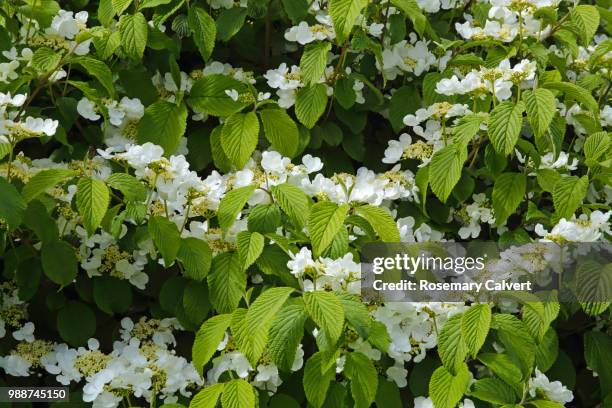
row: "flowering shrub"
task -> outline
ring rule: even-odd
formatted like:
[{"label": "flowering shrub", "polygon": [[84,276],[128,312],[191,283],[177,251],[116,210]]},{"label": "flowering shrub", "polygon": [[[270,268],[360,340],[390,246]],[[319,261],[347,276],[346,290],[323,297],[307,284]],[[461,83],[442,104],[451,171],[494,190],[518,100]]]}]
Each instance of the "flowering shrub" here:
[{"label": "flowering shrub", "polygon": [[[4,0],[0,7],[0,252],[3,264],[0,302],[1,386],[69,386],[73,404],[210,408],[285,407],[509,407],[612,406],[612,320],[610,303],[558,302],[556,298],[521,297],[509,302],[362,302],[360,252],[366,243],[486,240],[502,243],[607,242],[610,237],[611,168],[612,70],[611,10],[607,0],[585,5],[553,0],[69,0]],[[609,264],[592,272],[605,288],[612,290],[612,270]]]}]

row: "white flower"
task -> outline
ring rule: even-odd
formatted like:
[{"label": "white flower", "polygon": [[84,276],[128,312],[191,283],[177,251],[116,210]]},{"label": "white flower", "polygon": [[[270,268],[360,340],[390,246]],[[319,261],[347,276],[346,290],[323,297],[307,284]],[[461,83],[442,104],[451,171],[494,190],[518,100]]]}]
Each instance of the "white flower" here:
[{"label": "white flower", "polygon": [[100,119],[100,115],[96,113],[95,109],[96,107],[95,103],[91,101],[88,98],[84,97],[79,100],[77,107],[77,112],[83,117],[90,120],[95,121]]},{"label": "white flower", "polygon": [[398,387],[401,388],[405,387],[407,384],[407,379],[408,371],[404,367],[402,363],[397,363],[393,366],[389,367],[386,371],[387,377],[395,382]]},{"label": "white flower", "polygon": [[21,329],[13,332],[13,337],[18,341],[25,341],[29,343],[34,342],[35,338],[33,334],[35,329],[34,323],[28,322],[23,325]]},{"label": "white flower", "polygon": [[230,97],[233,101],[238,101],[239,95],[238,91],[234,89],[226,89],[225,92],[226,95]]},{"label": "white flower", "polygon": [[546,375],[541,372],[536,367],[535,372],[535,377],[529,380],[529,393],[532,397],[536,397],[539,392],[544,394],[547,399],[563,404],[570,403],[573,399],[573,393],[568,389],[559,381],[555,381],[551,382]]},{"label": "white flower", "polygon": [[7,355],[9,356],[0,357],[0,368],[3,368],[8,375],[15,376],[25,377],[29,376],[29,368],[31,367],[31,363],[22,357],[18,355]]},{"label": "white flower", "polygon": [[435,408],[433,402],[430,398],[422,397],[422,396],[414,399],[414,408]]}]

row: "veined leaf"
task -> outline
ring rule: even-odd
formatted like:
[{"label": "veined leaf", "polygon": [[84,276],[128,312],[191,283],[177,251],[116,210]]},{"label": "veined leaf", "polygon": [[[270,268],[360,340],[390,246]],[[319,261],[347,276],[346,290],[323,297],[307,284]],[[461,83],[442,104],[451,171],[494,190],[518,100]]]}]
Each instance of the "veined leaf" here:
[{"label": "veined leaf", "polygon": [[149,233],[156,247],[160,252],[164,260],[165,266],[170,266],[176,258],[181,245],[181,238],[177,227],[173,222],[166,218],[161,216],[154,216],[149,219],[148,228]]},{"label": "veined leaf", "polygon": [[246,288],[246,275],[241,267],[239,257],[236,253],[225,252],[218,255],[213,259],[211,272],[207,277],[212,306],[220,313],[228,313],[234,311],[242,298]]},{"label": "veined leaf", "polygon": [[32,177],[24,187],[22,191],[22,195],[25,201],[28,202],[32,200],[42,193],[49,189],[54,187],[64,181],[75,176],[77,172],[73,170],[65,169],[47,169],[39,172]]},{"label": "veined leaf", "polygon": [[367,0],[331,0],[329,6],[329,13],[331,17],[336,34],[336,37],[339,44],[344,43],[349,36],[352,30],[357,18],[367,3]]},{"label": "veined leaf", "polygon": [[347,353],[345,367],[345,372],[347,376],[351,381],[351,392],[356,408],[369,408],[375,399],[378,386],[378,378],[376,369],[370,359],[362,353],[358,352]]},{"label": "veined leaf", "polygon": [[461,336],[471,355],[475,357],[482,346],[483,345],[489,331],[491,320],[491,307],[487,304],[474,304],[467,310],[463,314],[461,321]]},{"label": "veined leaf", "polygon": [[239,349],[244,353],[254,366],[261,356],[267,343],[269,330],[278,312],[293,291],[295,289],[284,287],[278,287],[269,289],[262,293],[249,308],[245,316],[244,322],[238,333],[235,333]]},{"label": "veined leaf", "polygon": [[365,218],[383,242],[399,242],[400,240],[399,231],[395,222],[389,212],[382,207],[377,207],[367,204],[368,205],[361,206],[356,209],[357,214]]},{"label": "veined leaf", "polygon": [[306,292],[303,296],[305,308],[314,322],[322,328],[333,342],[337,341],[342,332],[344,321],[344,310],[339,300],[333,293],[320,291]]},{"label": "veined leaf", "polygon": [[251,384],[241,379],[234,379],[224,384],[223,392],[221,397],[222,407],[225,408],[255,408],[255,392]]},{"label": "veined leaf", "polygon": [[302,88],[297,92],[295,107],[296,116],[301,123],[309,129],[313,127],[324,112],[328,101],[325,84],[315,84],[310,86]]},{"label": "veined leaf", "polygon": [[467,153],[466,149],[455,145],[449,145],[436,152],[433,156],[429,166],[429,184],[432,190],[441,201],[445,202],[460,178],[463,165],[467,157]]},{"label": "veined leaf", "polygon": [[285,110],[279,109],[265,109],[258,111],[263,127],[265,136],[275,149],[284,156],[294,157],[297,151],[299,143],[299,132],[296,124],[286,112]]},{"label": "veined leaf", "polygon": [[89,235],[93,234],[103,219],[110,202],[110,193],[108,188],[104,182],[100,180],[91,178],[83,178],[77,183],[76,204],[77,208],[82,219],[83,224]]},{"label": "veined leaf", "polygon": [[188,7],[188,21],[192,36],[193,39],[203,59],[206,60],[211,56],[215,44],[216,30],[215,20],[201,7],[197,6]]},{"label": "veined leaf", "polygon": [[133,15],[122,15],[119,21],[119,30],[121,38],[121,44],[127,56],[134,60],[141,60],[143,56],[147,41],[148,33],[148,27],[146,19],[142,13],[139,12]]},{"label": "veined leaf", "polygon": [[220,203],[217,215],[220,227],[225,230],[231,227],[246,203],[251,196],[255,189],[255,185],[250,185],[231,190],[223,197]]},{"label": "veined leaf", "polygon": [[517,209],[524,197],[526,189],[526,179],[524,175],[520,173],[504,173],[496,178],[492,195],[496,221],[497,225],[502,225],[511,214]]},{"label": "veined leaf", "polygon": [[435,407],[438,408],[454,408],[464,395],[470,381],[470,377],[467,365],[464,363],[457,367],[457,371],[455,375],[451,374],[444,366],[437,368],[434,372],[430,380],[429,387],[429,393]]},{"label": "veined leaf", "polygon": [[331,43],[325,41],[323,42],[315,42],[306,45],[300,61],[300,79],[307,85],[318,83],[321,78],[325,70],[327,63],[327,54],[331,48]]},{"label": "veined leaf", "polygon": [[259,122],[255,113],[249,112],[245,114],[241,113],[235,113],[227,119],[223,126],[221,134],[221,144],[225,153],[232,163],[239,169],[243,168],[251,156],[257,145],[259,130]]},{"label": "veined leaf", "polygon": [[555,185],[553,191],[553,201],[556,212],[559,216],[568,219],[573,215],[576,210],[581,204],[583,199],[586,195],[589,183],[587,175],[580,178],[576,176],[567,176],[561,178]]},{"label": "veined leaf", "polygon": [[526,90],[523,95],[523,100],[525,104],[528,119],[534,134],[538,137],[542,137],[548,129],[556,112],[556,101],[554,95],[550,90],[542,88],[538,88],[534,90]]},{"label": "veined leaf", "polygon": [[342,227],[348,211],[348,206],[345,204],[339,206],[331,202],[324,201],[314,204],[311,208],[308,223],[308,228],[312,241],[313,251],[315,256],[319,256],[331,243],[334,237],[341,227]]},{"label": "veined leaf", "polygon": [[147,107],[143,116],[138,124],[138,134],[137,138],[138,142],[143,144],[149,142],[156,144],[162,147],[166,156],[169,156],[175,152],[178,146],[181,138],[185,133],[187,118],[187,110],[185,104],[178,105],[166,101],[160,100]]},{"label": "veined leaf", "polygon": [[489,137],[492,144],[497,152],[501,154],[508,155],[512,152],[518,140],[520,134],[522,123],[522,113],[525,108],[524,102],[520,102],[515,105],[509,101],[500,103],[491,113],[488,121]]},{"label": "veined leaf", "polygon": [[287,183],[272,187],[272,194],[274,199],[295,225],[301,229],[307,222],[311,200],[301,189],[293,185]]},{"label": "veined leaf", "polygon": [[222,340],[229,325],[231,320],[231,314],[220,314],[212,317],[202,324],[196,335],[192,348],[192,358],[193,364],[197,371],[202,375],[203,366],[207,363],[217,350],[219,344]]},{"label": "veined leaf", "polygon": [[264,238],[261,234],[257,232],[241,231],[237,236],[238,253],[244,270],[254,263],[262,252],[264,245]]}]

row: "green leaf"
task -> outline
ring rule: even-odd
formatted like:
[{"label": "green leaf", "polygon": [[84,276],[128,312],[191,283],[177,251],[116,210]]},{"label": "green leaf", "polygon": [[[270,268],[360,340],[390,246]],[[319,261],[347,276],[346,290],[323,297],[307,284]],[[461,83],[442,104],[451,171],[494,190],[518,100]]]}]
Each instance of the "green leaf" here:
[{"label": "green leaf", "polygon": [[555,185],[553,191],[553,202],[556,213],[562,218],[570,219],[576,210],[581,204],[587,192],[589,182],[587,175],[580,178],[576,176],[561,177]]},{"label": "green leaf", "polygon": [[115,86],[114,88],[112,73],[109,67],[103,62],[93,58],[84,56],[76,58],[73,62],[78,64],[82,66],[88,74],[96,78],[100,82],[107,92],[108,96],[112,98],[115,94]]},{"label": "green leaf", "polygon": [[92,337],[96,331],[96,319],[94,313],[87,305],[77,301],[70,301],[60,310],[57,316],[57,328],[61,338],[74,347],[86,344],[88,339]]},{"label": "green leaf", "polygon": [[391,0],[392,4],[402,10],[407,17],[412,21],[415,31],[422,37],[428,25],[427,19],[423,13],[415,0]]},{"label": "green leaf", "polygon": [[22,221],[23,214],[26,208],[27,202],[22,197],[14,186],[1,177],[0,178],[0,221],[4,221],[8,225],[8,229],[11,231],[18,227]]},{"label": "green leaf", "polygon": [[362,338],[368,339],[370,332],[372,321],[367,308],[363,302],[356,296],[346,292],[337,292],[336,294],[342,305],[347,322],[357,331]]},{"label": "green leaf", "polygon": [[189,408],[215,408],[220,396],[223,391],[225,383],[214,383],[216,384],[211,384],[196,394],[190,402],[189,404]]},{"label": "green leaf", "polygon": [[237,236],[236,240],[237,244],[238,252],[242,265],[245,270],[254,263],[261,254],[264,246],[264,238],[261,234],[257,232],[241,231]]},{"label": "green leaf", "polygon": [[348,205],[344,204],[339,206],[331,202],[323,201],[315,204],[311,207],[308,222],[308,228],[312,243],[314,255],[316,257],[320,256],[323,251],[330,245],[334,237],[341,227],[342,227],[348,211]]},{"label": "green leaf", "polygon": [[587,366],[597,373],[602,390],[608,390],[612,389],[612,365],[608,364],[612,355],[612,336],[602,332],[596,331],[590,331],[584,334],[584,354]]},{"label": "green leaf", "polygon": [[121,37],[121,44],[123,49],[128,57],[134,60],[140,60],[142,59],[147,42],[148,30],[147,20],[142,13],[138,12],[133,15],[121,15],[119,22],[119,30]]},{"label": "green leaf", "polygon": [[610,146],[610,135],[606,132],[598,132],[589,136],[586,140],[583,147],[584,152],[586,159],[597,160],[600,158],[609,150]]},{"label": "green leaf", "polygon": [[223,393],[221,397],[222,408],[255,408],[255,392],[252,386],[247,382],[241,379],[235,379],[228,382],[224,385]]},{"label": "green leaf", "polygon": [[500,380],[495,378],[484,378],[479,380],[478,380],[472,385],[472,389],[470,395],[483,401],[495,404],[515,404],[517,397],[512,387]]},{"label": "green leaf", "polygon": [[316,42],[307,44],[300,60],[300,80],[307,85],[318,83],[323,75],[327,64],[327,55],[331,48],[331,43],[325,41],[321,42]]},{"label": "green leaf", "polygon": [[120,15],[129,7],[132,2],[132,0],[111,0],[111,2],[114,12],[116,15]]},{"label": "green leaf", "polygon": [[332,20],[338,44],[343,44],[348,38],[355,24],[357,18],[360,14],[362,9],[366,6],[368,0],[330,0],[329,7],[329,14]]},{"label": "green leaf", "polygon": [[474,304],[467,310],[463,314],[461,322],[461,335],[469,352],[475,357],[482,346],[483,345],[489,331],[491,320],[491,307],[487,304]]},{"label": "green leaf", "polygon": [[571,21],[575,27],[577,27],[584,45],[589,45],[599,26],[600,16],[597,7],[590,5],[578,5],[570,10]]},{"label": "green leaf", "polygon": [[180,261],[184,268],[184,275],[189,278],[198,281],[202,281],[208,274],[210,270],[212,261],[212,251],[206,241],[193,237],[188,237],[181,240],[180,246],[176,258]]},{"label": "green leaf", "polygon": [[113,7],[112,0],[100,0],[97,11],[97,15],[98,19],[103,25],[108,26],[113,19],[115,15],[115,11]]},{"label": "green leaf", "polygon": [[127,201],[145,201],[147,192],[145,186],[140,181],[130,174],[124,173],[112,173],[106,181],[106,182],[110,187],[121,191]]},{"label": "green leaf", "polygon": [[443,202],[445,202],[456,184],[459,180],[461,176],[463,165],[467,157],[467,149],[454,145],[449,145],[435,152],[429,165],[429,185],[436,196]]},{"label": "green leaf", "polygon": [[443,364],[450,373],[456,373],[459,368],[463,365],[469,350],[463,337],[462,322],[463,314],[457,314],[448,319],[444,324],[440,332],[438,342],[438,354],[439,354]]},{"label": "green leaf", "polygon": [[515,105],[509,101],[501,103],[491,112],[488,123],[489,137],[493,146],[498,153],[508,155],[513,152],[514,147],[519,139],[522,123],[522,113],[525,108],[524,102],[520,102]]},{"label": "green leaf", "polygon": [[[324,112],[328,99],[325,84],[315,84],[310,86],[299,89],[297,93],[295,105],[295,112],[298,119],[303,125],[310,129],[313,127]],[[344,2],[348,0],[340,0]]]},{"label": "green leaf", "polygon": [[278,287],[269,289],[262,293],[249,308],[245,316],[243,324],[238,333],[234,333],[239,348],[247,357],[253,366],[255,366],[263,353],[267,343],[269,330],[279,310],[287,300],[294,289],[285,287]]},{"label": "green leaf", "polygon": [[268,335],[268,351],[273,361],[281,370],[288,371],[291,369],[295,356],[296,350],[302,339],[304,330],[304,325],[307,315],[302,304],[291,304],[282,308],[272,323]]},{"label": "green leaf", "polygon": [[203,367],[211,358],[215,353],[221,341],[222,341],[226,331],[230,324],[231,318],[231,314],[220,314],[212,317],[202,324],[196,335],[192,348],[192,362],[197,371],[202,375]]},{"label": "green leaf", "polygon": [[453,135],[453,140],[461,146],[466,147],[476,134],[480,131],[480,127],[485,118],[481,115],[477,114],[472,114],[461,117],[456,124],[452,129]]},{"label": "green leaf", "polygon": [[23,216],[23,223],[35,233],[41,242],[46,243],[56,241],[59,237],[59,230],[57,224],[57,220],[48,213],[47,208],[43,205],[41,201],[33,200],[28,205]]},{"label": "green leaf", "polygon": [[368,408],[374,401],[378,386],[378,377],[376,369],[370,359],[360,352],[351,352],[346,355],[345,372],[347,376],[351,381],[351,394],[355,403],[355,407],[360,408]]},{"label": "green leaf", "polygon": [[229,117],[223,126],[221,136],[221,142],[223,150],[232,163],[239,169],[243,168],[251,156],[257,145],[259,132],[259,122],[254,112],[249,112],[245,114],[241,113],[235,113]]},{"label": "green leaf", "polygon": [[154,216],[149,219],[148,228],[148,232],[156,247],[163,257],[165,266],[170,266],[174,261],[178,255],[181,244],[180,234],[177,227],[173,222],[166,218],[161,216]]},{"label": "green leaf", "polygon": [[463,396],[468,386],[470,379],[469,371],[466,364],[462,364],[458,366],[456,375],[451,374],[444,366],[437,368],[434,372],[430,380],[429,387],[429,393],[435,407],[438,408],[454,408]]},{"label": "green leaf", "polygon": [[259,204],[250,211],[248,218],[248,230],[253,232],[266,233],[275,232],[281,224],[281,214],[278,206],[274,204]]},{"label": "green leaf", "polygon": [[229,41],[234,35],[238,33],[243,26],[247,13],[247,9],[242,7],[234,7],[228,10],[224,10],[216,20],[217,38],[219,40],[225,42]]},{"label": "green leaf", "polygon": [[557,335],[554,329],[549,327],[542,339],[537,346],[535,357],[536,365],[543,373],[549,370],[557,359],[559,350],[559,345]]},{"label": "green leaf", "polygon": [[530,334],[525,324],[515,316],[508,314],[495,314],[492,321],[491,327],[496,329],[499,339],[505,347],[507,353],[516,363],[520,365],[523,375],[523,379],[527,378],[533,367],[535,359],[535,343],[533,338]]},{"label": "green leaf", "polygon": [[[194,329],[200,326],[207,317],[210,311],[211,306],[209,300],[209,296],[207,286],[205,283],[194,281],[189,281],[183,289],[182,306],[183,313],[178,313],[183,315],[181,321],[188,320],[189,326],[188,324],[189,329]],[[182,305],[177,305],[179,312]]]},{"label": "green leaf", "polygon": [[76,204],[79,213],[82,219],[82,222],[89,235],[92,235],[100,224],[105,214],[110,202],[110,193],[108,188],[104,182],[100,180],[91,178],[83,178],[77,183]]},{"label": "green leaf", "polygon": [[265,137],[272,145],[272,147],[284,156],[293,157],[296,155],[299,143],[299,132],[296,124],[286,112],[285,110],[279,109],[263,109],[258,112],[263,126]]},{"label": "green leaf", "polygon": [[[353,77],[350,76],[346,77],[341,77],[335,82],[334,87],[334,97],[337,102],[345,109],[349,109],[355,104],[356,100],[356,94],[353,88],[355,81]],[[399,129],[404,127],[403,122]],[[394,123],[392,119],[390,118],[391,123]]]},{"label": "green leaf", "polygon": [[37,49],[32,56],[31,63],[32,66],[41,76],[48,73],[48,72],[56,70],[61,59],[62,55],[50,48],[46,47],[42,47]]},{"label": "green leaf", "polygon": [[554,95],[550,90],[542,88],[538,88],[534,90],[526,90],[523,95],[523,100],[525,104],[528,119],[534,134],[538,137],[542,137],[548,129],[556,112],[556,101]]},{"label": "green leaf", "polygon": [[22,193],[24,199],[27,203],[32,200],[45,191],[54,187],[64,181],[75,176],[77,172],[73,170],[63,169],[51,169],[43,170],[34,175],[23,188]]},{"label": "green leaf", "polygon": [[538,183],[543,190],[548,192],[552,192],[557,182],[561,179],[561,175],[557,171],[550,169],[539,169],[537,173],[537,179]]},{"label": "green leaf", "polygon": [[342,333],[344,322],[344,310],[341,303],[334,294],[329,292],[316,291],[314,292],[308,292],[304,293],[303,297],[306,310],[312,319],[318,326],[322,328],[333,342],[337,341]]},{"label": "green leaf", "polygon": [[202,57],[205,62],[210,57],[214,49],[216,33],[217,30],[214,19],[201,7],[197,6],[188,7],[188,21],[192,36],[193,39]]},{"label": "green leaf", "polygon": [[[303,382],[304,390],[308,402],[316,408],[321,408],[326,398],[330,383],[335,376],[335,364],[328,366],[325,364],[323,352],[317,352],[310,357],[306,362],[304,370]],[[312,294],[317,292],[308,292]]]},{"label": "green leaf", "polygon": [[400,240],[399,232],[396,224],[389,212],[389,211],[382,207],[377,207],[368,204],[358,207],[356,210],[357,214],[366,219],[383,242],[399,242]]},{"label": "green leaf", "polygon": [[41,261],[44,273],[51,281],[63,287],[69,284],[76,278],[78,269],[78,263],[74,248],[64,240],[44,243],[41,249]]},{"label": "green leaf", "polygon": [[293,185],[287,183],[272,187],[272,194],[274,199],[283,211],[292,221],[295,225],[301,229],[306,223],[308,217],[311,200],[301,189]]},{"label": "green leaf", "polygon": [[127,280],[123,280],[110,276],[100,276],[93,279],[93,297],[96,304],[100,309],[110,315],[114,313],[123,313],[127,311],[132,304],[132,296],[131,285]]},{"label": "green leaf", "polygon": [[305,19],[308,14],[309,3],[305,0],[282,0],[284,10],[291,21],[295,24],[297,24]]},{"label": "green leaf", "polygon": [[487,353],[478,354],[478,359],[489,369],[507,383],[513,385],[519,384],[522,379],[522,373],[520,367],[516,365],[513,359],[506,354]]},{"label": "green leaf", "polygon": [[148,106],[145,110],[144,115],[138,124],[138,132],[137,139],[139,143],[143,144],[149,142],[161,146],[164,150],[164,155],[169,156],[174,153],[178,147],[181,138],[185,132],[187,119],[187,110],[184,104],[177,105],[163,100],[160,100]]},{"label": "green leaf", "polygon": [[217,214],[220,227],[225,230],[229,229],[233,224],[246,203],[253,193],[256,187],[255,185],[250,185],[230,190],[221,200]]},{"label": "green leaf", "polygon": [[493,206],[495,213],[496,222],[498,226],[503,224],[512,213],[517,209],[524,197],[526,189],[526,178],[524,174],[518,173],[504,173],[496,178],[492,194]]},{"label": "green leaf", "polygon": [[240,100],[235,101],[224,91],[236,90],[241,95],[248,91],[246,85],[239,81],[231,77],[219,74],[213,74],[205,76],[194,83],[189,95],[188,102],[191,106],[201,112],[216,116],[227,117],[248,105],[249,104]]},{"label": "green leaf", "polygon": [[600,315],[608,309],[611,303],[612,295],[612,264],[602,265],[592,260],[586,260],[579,264],[576,274],[576,297],[585,313],[594,316]]},{"label": "green leaf", "polygon": [[233,311],[238,305],[244,294],[246,287],[246,275],[241,267],[238,254],[226,252],[218,255],[213,259],[212,266],[212,270],[207,279],[209,287],[211,302],[215,309],[221,313],[228,313]]},{"label": "green leaf", "polygon": [[593,97],[589,91],[575,84],[567,82],[553,82],[546,82],[541,85],[545,88],[562,92],[566,95],[566,99],[577,101],[593,112],[597,112],[599,110],[597,102]]}]

